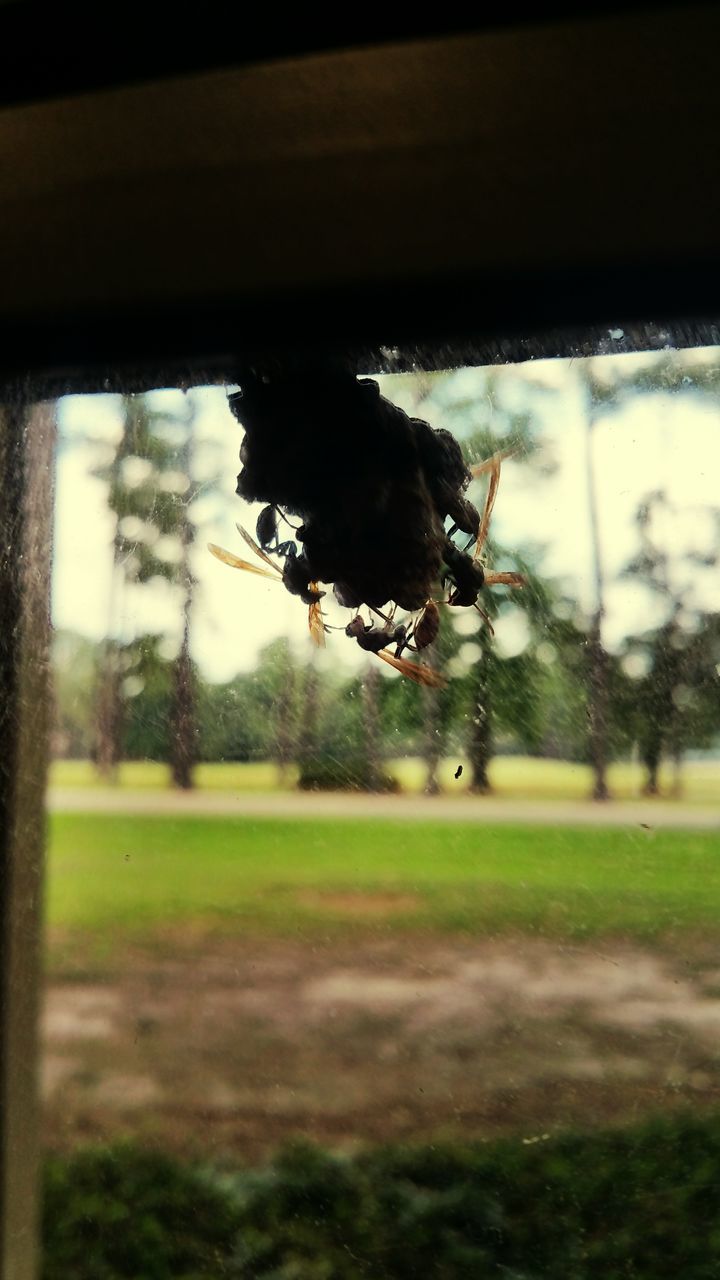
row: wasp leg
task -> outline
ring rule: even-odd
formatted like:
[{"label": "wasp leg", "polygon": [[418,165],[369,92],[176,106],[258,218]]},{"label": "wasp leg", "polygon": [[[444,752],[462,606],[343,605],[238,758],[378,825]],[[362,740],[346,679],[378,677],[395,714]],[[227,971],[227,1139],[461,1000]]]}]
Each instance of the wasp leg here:
[{"label": "wasp leg", "polygon": [[285,523],[292,529],[296,532],[302,526],[294,525],[288,517],[287,513],[279,506],[275,505],[275,509],[279,514]]},{"label": "wasp leg", "polygon": [[494,637],[495,633],[490,617],[476,602],[474,606],[485,622],[491,636]]},{"label": "wasp leg", "polygon": [[375,613],[378,616],[386,623],[391,624],[392,622],[392,616],[388,616],[379,609],[375,608],[371,606],[368,606],[371,612]]}]

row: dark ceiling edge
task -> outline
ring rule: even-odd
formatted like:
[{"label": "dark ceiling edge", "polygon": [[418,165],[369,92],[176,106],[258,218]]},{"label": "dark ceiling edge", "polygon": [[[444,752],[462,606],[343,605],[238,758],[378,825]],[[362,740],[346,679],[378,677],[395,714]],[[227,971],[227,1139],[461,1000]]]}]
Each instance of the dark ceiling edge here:
[{"label": "dark ceiling edge", "polygon": [[[496,276],[391,281],[370,287],[338,286],[286,295],[244,296],[231,304],[183,304],[105,311],[75,320],[67,315],[35,325],[0,327],[0,383],[29,379],[49,394],[233,381],[242,368],[259,367],[276,360],[315,363],[319,357],[341,358],[359,370],[372,368],[453,367],[593,354],[605,349],[624,351],[720,344],[720,266],[688,260],[680,264],[616,262],[602,270],[576,267],[548,272],[501,273]],[[608,340],[611,330],[623,329],[622,341]]]},{"label": "dark ceiling edge", "polygon": [[[358,375],[518,364],[547,359],[582,359],[600,356],[720,346],[720,314],[717,320],[650,323],[635,322],[624,326],[595,325],[576,328],[560,328],[525,336],[497,338],[463,336],[462,339],[397,345],[305,346],[226,352],[204,360],[178,358],[164,362],[143,362],[40,373],[21,377],[26,396],[36,400],[57,398],[69,394],[136,393],[162,388],[236,384],[248,368],[268,370],[279,367],[307,368],[309,376],[328,362],[342,361]],[[5,387],[17,386],[17,378],[6,378]]]},{"label": "dark ceiling edge", "polygon": [[386,9],[381,16],[352,9],[352,22],[334,14],[315,15],[303,9],[301,19],[287,13],[279,22],[273,9],[267,18],[255,8],[252,25],[235,30],[226,5],[206,4],[192,22],[148,23],[148,9],[119,4],[91,9],[76,3],[59,6],[16,1],[0,5],[0,107],[86,93],[177,76],[356,47],[409,41],[499,28],[536,27],[568,19],[578,22],[606,16],[673,7],[672,0],[616,0],[605,4],[590,0],[584,5],[557,0],[541,7],[521,2],[502,10],[498,5],[476,4],[471,17],[413,13],[412,22],[389,16]]}]

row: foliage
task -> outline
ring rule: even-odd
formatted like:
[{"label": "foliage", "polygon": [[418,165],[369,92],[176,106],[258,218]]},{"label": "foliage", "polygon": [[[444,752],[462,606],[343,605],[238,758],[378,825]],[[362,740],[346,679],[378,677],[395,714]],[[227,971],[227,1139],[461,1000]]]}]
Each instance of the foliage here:
[{"label": "foliage", "polygon": [[373,772],[373,755],[366,733],[364,714],[364,677],[342,682],[325,677],[320,681],[311,667],[305,673],[305,703],[302,711],[305,727],[301,740],[299,755],[301,790],[308,791],[396,791],[398,786],[386,772]]},{"label": "foliage", "polygon": [[[344,753],[342,760],[326,754],[307,760],[304,764],[299,781],[300,788],[307,791],[330,790],[357,790],[362,791],[370,789],[368,779],[367,760],[360,751],[356,753]],[[384,773],[373,784],[373,791],[394,792],[400,790],[396,781],[390,774]]]},{"label": "foliage", "polygon": [[44,1185],[42,1280],[186,1280],[216,1280],[230,1273],[226,1264],[238,1224],[238,1213],[228,1196],[212,1185],[202,1173],[164,1156],[127,1146],[109,1150],[80,1152],[67,1159],[55,1157],[47,1162]]},{"label": "foliage", "polygon": [[630,1129],[583,1134],[533,1134],[523,1141],[376,1149],[349,1159],[302,1143],[287,1147],[267,1169],[209,1178],[176,1163],[127,1148],[107,1153],[88,1153],[51,1161],[46,1177],[44,1280],[98,1280],[232,1277],[236,1280],[386,1280],[455,1280],[494,1275],[523,1280],[618,1278],[709,1280],[720,1273],[720,1224],[717,1183],[720,1160],[720,1117],[679,1114]]},{"label": "foliage", "polygon": [[296,1146],[281,1156],[272,1170],[257,1177],[245,1193],[234,1275],[240,1280],[271,1277],[275,1280],[360,1280],[361,1276],[382,1280],[466,1280],[467,1276],[502,1275],[521,1280],[624,1276],[655,1280],[683,1275],[684,1280],[708,1280],[720,1272],[720,1221],[717,1214],[717,1171],[720,1161],[720,1122],[686,1118],[659,1121],[637,1130],[555,1137],[534,1136],[529,1146],[515,1140],[464,1148],[444,1146],[376,1151],[353,1160],[329,1155],[307,1146]]},{"label": "foliage", "polygon": [[641,757],[647,769],[646,790],[653,795],[657,790],[657,772],[663,752],[679,760],[688,747],[709,745],[720,724],[720,627],[717,616],[697,607],[696,579],[709,570],[716,577],[720,552],[719,546],[679,549],[676,544],[670,548],[658,529],[658,518],[677,515],[663,490],[648,494],[636,513],[640,549],[624,569],[624,576],[636,582],[658,601],[666,614],[663,623],[626,639],[626,656],[639,661],[646,673],[635,681],[634,714]]},{"label": "foliage", "polygon": [[[269,759],[273,757],[277,734],[277,718],[288,673],[295,674],[295,665],[289,645],[283,637],[263,648],[254,670],[223,684],[205,684],[199,689],[200,758],[204,760],[232,760]],[[297,715],[297,695],[284,708],[284,714]]]},{"label": "foliage", "polygon": [[172,663],[163,658],[160,652],[162,637],[145,634],[132,643],[119,647],[119,660],[123,676],[122,684],[124,713],[123,740],[125,758],[157,760],[168,759],[167,726],[172,704]]},{"label": "foliage", "polygon": [[88,759],[93,751],[94,737],[94,690],[97,661],[97,647],[94,642],[74,632],[57,630],[53,635],[52,644],[53,689],[54,695],[53,755]]}]

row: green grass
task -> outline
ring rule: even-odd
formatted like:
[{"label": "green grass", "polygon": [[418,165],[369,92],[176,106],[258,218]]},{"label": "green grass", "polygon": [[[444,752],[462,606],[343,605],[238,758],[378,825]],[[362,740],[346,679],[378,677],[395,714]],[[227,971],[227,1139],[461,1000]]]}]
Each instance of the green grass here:
[{"label": "green grass", "polygon": [[[539,800],[575,800],[587,798],[591,787],[590,767],[569,762],[521,757],[500,757],[492,762],[491,776],[497,795],[501,798]],[[278,788],[277,770],[272,763],[261,761],[248,763],[220,763],[202,764],[197,768],[196,783],[200,790],[237,791],[272,791]],[[720,765],[719,761],[691,762],[683,766],[684,793],[680,804],[714,804],[720,799]],[[168,765],[143,761],[124,762],[119,768],[118,785],[130,789],[164,789],[170,785]],[[97,787],[101,784],[90,761],[54,761],[51,770],[51,787]],[[639,797],[643,778],[641,767],[631,763],[616,763],[609,768],[609,781],[614,797],[620,801]],[[389,769],[407,792],[416,792],[422,789],[424,778],[423,764],[415,757],[387,762]],[[454,794],[468,786],[467,762],[460,756],[444,760],[440,770],[441,783]],[[669,770],[661,772],[661,785],[668,799],[672,781]],[[464,764],[464,776],[456,782],[454,774],[459,763]],[[288,770],[287,785],[293,787],[297,776]]]},{"label": "green grass", "polygon": [[288,936],[323,936],[347,929],[428,929],[451,933],[521,930],[575,938],[613,932],[648,938],[667,931],[715,929],[720,923],[720,841],[715,833],[504,826],[495,828],[462,823],[331,820],[296,820],[56,814],[52,816],[47,889],[48,921],[61,935],[80,930],[101,940],[107,952],[124,940],[150,941],[169,928],[243,933],[259,931]]}]

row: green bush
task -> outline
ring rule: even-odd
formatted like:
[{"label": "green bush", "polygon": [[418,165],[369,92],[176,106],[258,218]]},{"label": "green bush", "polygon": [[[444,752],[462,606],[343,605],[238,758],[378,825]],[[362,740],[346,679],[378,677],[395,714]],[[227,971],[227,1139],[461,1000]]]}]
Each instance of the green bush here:
[{"label": "green bush", "polygon": [[212,1185],[202,1173],[161,1155],[145,1152],[129,1146],[105,1151],[85,1151],[65,1159],[52,1157],[45,1170],[43,1217],[44,1250],[41,1280],[209,1280],[231,1274],[225,1265],[238,1229],[239,1216],[230,1198]]},{"label": "green bush", "polygon": [[720,1276],[720,1117],[677,1116],[636,1129],[466,1146],[439,1145],[377,1150],[352,1158],[335,1156],[303,1143],[287,1148],[269,1168],[225,1177],[214,1190],[204,1178],[164,1161],[126,1152],[52,1162],[47,1203],[45,1280],[183,1277],[231,1277],[235,1280],[479,1280],[490,1277],[506,1280],[712,1280]]},{"label": "green bush", "polygon": [[709,1280],[720,1275],[720,1117],[662,1120],[642,1129],[583,1135],[566,1135],[526,1145],[516,1140],[471,1147],[435,1146],[404,1150],[379,1150],[354,1159],[334,1157],[304,1146],[289,1151],[245,1189],[234,1275],[238,1280],[354,1280],[367,1276],[377,1280],[464,1280],[495,1276],[510,1280],[661,1280]]},{"label": "green bush", "polygon": [[399,785],[393,777],[382,772],[373,778],[367,763],[361,756],[340,759],[333,757],[319,755],[302,762],[298,785],[301,790],[351,790],[395,793],[399,792]]}]

